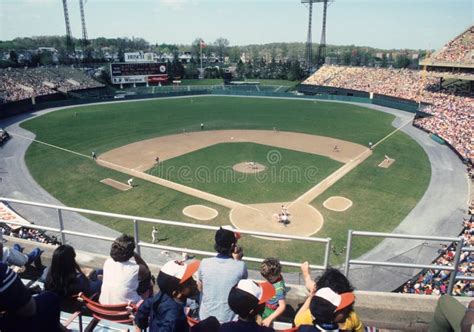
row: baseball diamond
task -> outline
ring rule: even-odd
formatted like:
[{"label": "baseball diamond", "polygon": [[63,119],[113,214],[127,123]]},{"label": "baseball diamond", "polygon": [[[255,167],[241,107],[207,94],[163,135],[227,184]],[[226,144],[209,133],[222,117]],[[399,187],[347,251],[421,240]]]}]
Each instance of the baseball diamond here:
[{"label": "baseball diamond", "polygon": [[[50,113],[23,123],[23,127],[36,133],[38,140],[86,155],[93,151],[97,154],[97,161],[35,143],[28,150],[26,160],[33,176],[43,187],[68,205],[101,209],[115,212],[191,222],[199,222],[181,212],[188,205],[203,205],[218,211],[215,218],[203,222],[212,225],[232,225],[237,228],[272,231],[287,234],[325,236],[333,238],[335,246],[344,247],[343,235],[349,227],[380,231],[391,231],[411,211],[426,189],[430,175],[429,162],[422,148],[414,141],[391,125],[394,116],[354,105],[334,103],[264,98],[212,97],[197,97],[178,98],[83,106]],[[302,259],[305,250],[293,241],[277,241],[270,247],[263,242],[247,238],[241,241],[249,254],[267,255],[278,253],[282,259]],[[191,243],[199,248],[209,249],[209,234],[160,226],[159,232],[166,235],[168,242],[188,248]],[[232,168],[236,163],[261,163],[267,168],[262,172],[246,174],[243,181],[232,183],[207,178],[220,168],[238,175]],[[343,196],[353,202],[351,208],[342,212],[334,212],[323,207],[323,203],[329,196]],[[105,177],[124,183],[133,178],[133,189],[123,192],[100,183]],[[131,231],[125,225],[106,218],[94,218],[98,222],[124,232]],[[383,169],[377,166],[386,154],[397,160],[389,169]],[[378,240],[366,239],[357,247],[361,254],[377,244]],[[278,223],[281,204],[287,205],[289,223]],[[367,143],[380,141],[391,135],[371,151]],[[147,239],[152,230],[144,225],[142,237]],[[190,174],[178,174],[171,169],[184,171]],[[281,177],[271,178],[277,169]],[[303,176],[313,170],[314,176]],[[322,248],[314,247],[316,255]],[[341,257],[333,257],[335,264]],[[383,217],[384,223],[377,222]]]}]

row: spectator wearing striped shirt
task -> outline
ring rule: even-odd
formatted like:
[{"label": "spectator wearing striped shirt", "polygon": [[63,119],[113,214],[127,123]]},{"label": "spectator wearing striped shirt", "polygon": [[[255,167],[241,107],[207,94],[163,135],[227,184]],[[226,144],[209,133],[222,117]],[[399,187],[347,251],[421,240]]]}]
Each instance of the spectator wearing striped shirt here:
[{"label": "spectator wearing striped shirt", "polygon": [[23,284],[17,274],[10,269],[6,264],[0,262],[0,330],[3,332],[13,332],[28,331],[32,332],[49,331],[61,331],[60,326],[60,318],[59,299],[54,293],[48,292],[43,292],[40,294],[32,297],[29,291]]}]

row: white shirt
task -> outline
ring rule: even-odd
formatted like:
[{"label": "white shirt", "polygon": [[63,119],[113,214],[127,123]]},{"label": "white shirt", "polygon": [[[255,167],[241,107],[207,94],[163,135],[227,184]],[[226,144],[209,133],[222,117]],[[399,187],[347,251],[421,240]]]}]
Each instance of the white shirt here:
[{"label": "white shirt", "polygon": [[139,265],[132,259],[126,262],[115,262],[112,258],[108,258],[104,264],[103,273],[103,280],[99,302],[102,304],[120,304],[127,303],[130,301],[137,304],[141,299],[137,292],[139,284],[138,277]]}]

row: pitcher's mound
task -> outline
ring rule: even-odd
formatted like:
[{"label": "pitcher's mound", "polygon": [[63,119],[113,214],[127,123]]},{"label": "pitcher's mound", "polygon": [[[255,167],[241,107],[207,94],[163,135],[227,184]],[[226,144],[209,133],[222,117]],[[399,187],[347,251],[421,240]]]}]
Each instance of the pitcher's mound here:
[{"label": "pitcher's mound", "polygon": [[132,189],[132,187],[127,184],[122,183],[118,181],[108,178],[101,180],[100,182],[110,186],[114,188],[122,191],[126,191]]},{"label": "pitcher's mound", "polygon": [[395,159],[394,159],[388,158],[390,159],[384,159],[378,166],[382,168],[388,168],[393,165],[393,164],[395,161]]},{"label": "pitcher's mound", "polygon": [[[231,223],[238,229],[249,230],[289,235],[304,236],[310,236],[318,232],[321,228],[323,224],[323,217],[319,211],[312,206],[304,203],[295,203],[291,205],[287,203],[266,203],[262,204],[242,205],[231,210],[230,215]],[[282,205],[287,206],[289,224],[285,225],[278,221],[278,214],[281,210]],[[268,238],[266,239],[279,240],[275,238]]]},{"label": "pitcher's mound", "polygon": [[344,197],[338,196],[333,196],[324,201],[323,206],[327,209],[338,212],[342,212],[345,211],[351,207],[353,203],[352,201]]},{"label": "pitcher's mound", "polygon": [[218,211],[212,208],[202,205],[191,205],[186,207],[185,207],[182,212],[185,215],[192,218],[203,221],[214,219],[218,214]]},{"label": "pitcher's mound", "polygon": [[234,165],[233,168],[234,171],[244,173],[257,173],[265,170],[267,168],[263,165],[255,162],[243,162]]}]

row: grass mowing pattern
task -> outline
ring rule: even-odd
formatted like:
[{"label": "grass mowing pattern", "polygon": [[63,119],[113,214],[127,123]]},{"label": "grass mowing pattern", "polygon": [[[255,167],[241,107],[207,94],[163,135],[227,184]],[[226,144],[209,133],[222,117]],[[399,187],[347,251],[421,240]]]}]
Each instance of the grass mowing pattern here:
[{"label": "grass mowing pattern", "polygon": [[[89,155],[92,150],[99,154],[119,146],[149,138],[180,133],[184,127],[188,131],[200,131],[199,124],[204,122],[208,130],[227,129],[262,129],[271,130],[275,126],[281,131],[293,131],[332,137],[363,144],[378,141],[393,130],[391,123],[393,116],[349,104],[254,98],[220,97],[194,97],[127,103],[105,104],[72,108],[50,113],[23,123],[22,127],[35,133],[40,140]],[[375,154],[337,183],[313,203],[325,217],[325,224],[318,236],[331,236],[338,248],[343,247],[348,227],[356,229],[391,231],[411,210],[427,188],[430,175],[429,161],[422,148],[414,141],[403,133],[397,133],[375,150]],[[99,182],[103,178],[109,177],[125,182],[128,176],[96,165],[91,160],[33,143],[26,155],[26,162],[33,177],[49,192],[68,206],[78,207],[157,218],[195,222],[181,213],[182,208],[191,204],[204,204],[217,209],[219,216],[207,224],[218,225],[228,225],[228,209],[137,179],[138,186],[131,191],[120,192]],[[248,256],[276,256],[283,260],[309,260],[315,263],[321,263],[323,258],[321,246],[292,242],[265,241],[246,237],[241,242]],[[208,232],[167,227],[158,229],[168,240],[162,243],[212,251],[213,235]],[[335,194],[354,200],[354,206],[346,212],[340,213],[330,212],[320,206],[326,197]],[[122,232],[132,232],[132,225],[103,218],[92,218]],[[353,256],[363,254],[377,242],[363,239],[354,247]],[[376,167],[386,153],[396,160],[395,164],[387,170]],[[151,226],[140,227],[141,238],[151,240]],[[340,258],[333,255],[331,264],[340,263]]]},{"label": "grass mowing pattern", "polygon": [[[253,143],[229,143],[227,144],[218,144],[168,160],[158,167],[151,169],[150,174],[155,175],[188,186],[245,204],[292,201],[315,185],[344,164],[326,157]],[[235,173],[231,166],[246,161],[254,161],[266,166],[265,170],[256,174]],[[267,156],[271,153],[277,153],[281,160],[275,163],[270,162]],[[316,174],[310,174],[309,170],[317,170]]]}]

